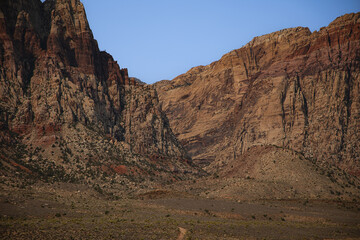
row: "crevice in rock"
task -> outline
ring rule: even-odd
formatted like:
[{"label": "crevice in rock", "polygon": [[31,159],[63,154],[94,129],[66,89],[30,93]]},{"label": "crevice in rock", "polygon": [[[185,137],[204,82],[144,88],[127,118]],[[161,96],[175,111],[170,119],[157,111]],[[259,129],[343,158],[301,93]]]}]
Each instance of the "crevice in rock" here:
[{"label": "crevice in rock", "polygon": [[283,80],[283,88],[280,94],[280,102],[281,108],[282,126],[284,135],[283,140],[283,145],[285,144],[285,140],[287,136],[286,131],[286,116],[284,103],[287,95],[288,87],[288,76],[285,76]]}]

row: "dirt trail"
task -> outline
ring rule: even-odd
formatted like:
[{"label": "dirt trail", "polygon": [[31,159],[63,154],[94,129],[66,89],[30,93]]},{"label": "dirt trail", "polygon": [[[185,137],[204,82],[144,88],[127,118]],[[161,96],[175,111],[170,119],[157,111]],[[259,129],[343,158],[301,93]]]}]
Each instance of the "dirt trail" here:
[{"label": "dirt trail", "polygon": [[178,240],[183,240],[186,234],[187,230],[183,228],[179,227],[179,229],[180,233],[177,239]]}]

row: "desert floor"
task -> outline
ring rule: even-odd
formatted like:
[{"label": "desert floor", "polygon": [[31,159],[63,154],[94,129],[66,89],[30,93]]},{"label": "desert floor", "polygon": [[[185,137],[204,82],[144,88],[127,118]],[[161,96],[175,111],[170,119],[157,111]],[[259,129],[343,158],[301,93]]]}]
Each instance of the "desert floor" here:
[{"label": "desert floor", "polygon": [[94,190],[83,185],[67,184],[37,184],[25,189],[19,189],[15,191],[7,191],[3,188],[0,192],[0,239],[360,239],[360,208],[359,203],[322,200],[278,200],[238,201],[225,199],[205,198],[189,193],[183,193],[165,189],[150,191],[144,194],[132,195],[127,198],[116,198],[99,193]]}]

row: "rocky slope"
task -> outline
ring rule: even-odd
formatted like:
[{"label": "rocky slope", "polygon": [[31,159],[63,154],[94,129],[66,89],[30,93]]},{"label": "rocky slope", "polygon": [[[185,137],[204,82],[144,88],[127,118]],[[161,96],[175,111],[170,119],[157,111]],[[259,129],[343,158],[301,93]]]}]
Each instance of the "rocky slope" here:
[{"label": "rocky slope", "polygon": [[360,183],[359,179],[336,167],[330,165],[324,166],[319,166],[315,163],[306,160],[302,154],[289,149],[269,145],[263,146],[252,146],[236,159],[229,160],[226,165],[219,167],[215,173],[210,177],[197,180],[195,184],[193,183],[183,184],[177,187],[175,183],[173,189],[180,191],[195,192],[204,197],[210,198],[231,199],[239,201],[251,201],[277,199],[289,200],[302,199],[332,200],[359,201],[360,197],[360,192],[358,187]]},{"label": "rocky slope", "polygon": [[196,67],[170,81],[162,81],[155,84],[158,92],[162,108],[169,118],[171,127],[193,159],[204,166],[208,165],[207,170],[216,171],[230,162],[241,158],[243,153],[250,147],[258,145],[274,145],[295,150],[318,164],[327,163],[337,166],[358,177],[360,173],[360,94],[360,13],[343,15],[333,21],[330,25],[312,33],[308,28],[298,27],[283,30],[255,38],[245,46],[226,54],[219,60],[207,66]]},{"label": "rocky slope", "polygon": [[83,5],[79,0],[48,0],[43,3],[39,0],[6,0],[0,2],[0,109],[1,145],[0,152],[3,177],[13,173],[13,169],[43,178],[60,178],[66,181],[84,179],[88,181],[102,177],[118,176],[117,183],[129,180],[136,176],[140,179],[145,176],[151,176],[156,179],[171,175],[168,179],[186,177],[184,173],[194,171],[185,152],[173,134],[166,117],[160,109],[157,94],[153,88],[128,77],[127,69],[121,69],[108,53],[100,51],[88,23]]}]

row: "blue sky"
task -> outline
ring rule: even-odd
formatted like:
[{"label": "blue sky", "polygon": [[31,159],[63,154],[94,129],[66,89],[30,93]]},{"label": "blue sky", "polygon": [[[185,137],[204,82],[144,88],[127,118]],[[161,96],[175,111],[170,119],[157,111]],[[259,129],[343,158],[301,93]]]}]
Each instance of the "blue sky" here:
[{"label": "blue sky", "polygon": [[172,79],[195,66],[208,64],[221,58],[221,56],[230,51],[241,47],[255,37],[285,28],[301,26],[308,27],[313,31],[327,25],[337,17],[347,13],[360,12],[360,0],[256,0],[141,0],[81,0],[84,4],[92,31],[99,44],[100,49],[109,52],[118,62],[120,66],[128,68],[130,76],[136,77],[147,83],[152,83],[165,79]]}]

